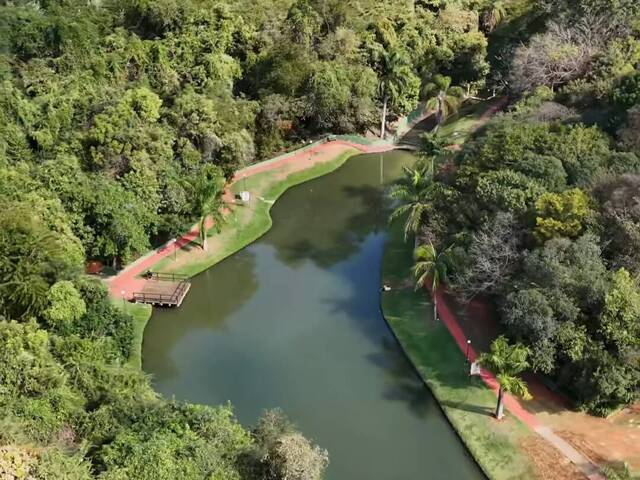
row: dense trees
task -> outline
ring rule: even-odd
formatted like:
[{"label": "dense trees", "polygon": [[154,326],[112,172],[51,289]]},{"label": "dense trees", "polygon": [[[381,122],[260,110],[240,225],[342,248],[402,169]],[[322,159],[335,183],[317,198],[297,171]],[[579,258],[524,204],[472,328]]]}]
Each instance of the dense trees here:
[{"label": "dense trees", "polygon": [[[0,10],[0,384],[0,475],[18,470],[33,478],[221,478],[318,479],[327,464],[327,452],[312,444],[278,414],[268,414],[251,433],[238,424],[228,407],[207,407],[164,401],[153,392],[145,375],[128,365],[133,333],[132,319],[113,306],[104,288],[81,275],[84,259],[95,258],[117,266],[138,256],[153,245],[220,211],[224,183],[239,167],[325,132],[382,134],[387,125],[416,107],[427,84],[441,74],[472,91],[482,88],[488,70],[486,41],[475,6],[450,2],[300,0],[104,1],[55,0],[28,2],[4,2]],[[407,195],[420,199],[430,184],[426,176]],[[411,206],[416,227],[424,216],[419,201]],[[485,27],[498,23],[499,7],[485,18]]]},{"label": "dense trees", "polygon": [[[509,112],[494,119],[451,160],[444,158],[429,188],[420,196],[421,213],[418,225],[412,225],[420,243],[433,242],[434,252],[453,244],[448,271],[450,290],[465,301],[480,294],[496,304],[506,336],[530,349],[529,367],[551,378],[583,408],[602,415],[637,398],[640,385],[640,367],[638,363],[640,314],[637,310],[638,238],[638,151],[637,146],[638,76],[640,36],[637,27],[640,15],[636,2],[591,0],[587,2],[540,2],[539,18],[549,18],[544,31],[532,32],[531,38],[515,49],[509,72],[514,103]],[[494,29],[490,10],[485,11],[486,31]],[[495,2],[488,2],[485,9],[491,9]]]},{"label": "dense trees", "polygon": [[410,9],[404,0],[385,3],[362,1],[351,4],[310,0],[281,1],[274,10],[260,3],[215,1],[178,3],[164,0],[152,4],[115,0],[99,5],[73,1],[6,4],[0,13],[4,53],[1,59],[0,155],[3,167],[38,180],[24,183],[20,195],[33,191],[48,199],[60,199],[74,236],[80,240],[87,255],[118,264],[144,251],[154,242],[183,230],[199,218],[193,200],[199,177],[215,166],[228,179],[241,164],[266,156],[309,135],[331,131],[338,133],[366,132],[414,109],[420,98],[421,88],[441,70],[456,84],[481,86],[486,72],[486,39],[479,29],[477,13],[445,1],[440,8],[418,3]]}]

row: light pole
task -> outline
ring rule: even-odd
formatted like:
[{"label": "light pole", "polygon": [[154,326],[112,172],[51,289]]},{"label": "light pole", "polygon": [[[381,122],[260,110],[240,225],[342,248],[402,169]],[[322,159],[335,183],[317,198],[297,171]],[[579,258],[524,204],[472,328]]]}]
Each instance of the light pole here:
[{"label": "light pole", "polygon": [[176,249],[176,242],[178,241],[174,238],[175,239],[171,239],[170,242],[169,241],[171,247],[173,247],[173,259],[175,262],[176,258],[176,254],[177,256]]},{"label": "light pole", "polygon": [[471,344],[471,340],[469,339],[467,339],[466,354],[466,356],[467,364],[471,363],[469,361],[469,353]]}]

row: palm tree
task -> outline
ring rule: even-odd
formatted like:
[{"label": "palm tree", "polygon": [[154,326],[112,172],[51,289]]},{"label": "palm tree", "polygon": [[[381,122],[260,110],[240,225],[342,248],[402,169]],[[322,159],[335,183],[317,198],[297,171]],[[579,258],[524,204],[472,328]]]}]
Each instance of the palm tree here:
[{"label": "palm tree", "polygon": [[378,88],[383,103],[381,123],[381,131],[380,138],[384,138],[386,126],[386,120],[389,103],[393,102],[401,96],[403,91],[408,85],[409,80],[413,74],[407,56],[400,50],[395,49],[390,51],[383,51],[380,60],[380,70]]},{"label": "palm tree", "polygon": [[486,33],[490,33],[507,17],[506,7],[503,1],[499,0],[493,0],[487,8],[482,10],[481,17],[482,26]]},{"label": "palm tree", "polygon": [[426,104],[427,108],[436,109],[436,125],[433,131],[437,132],[443,122],[451,115],[457,112],[464,96],[464,92],[462,88],[455,86],[451,86],[451,78],[438,74],[433,77],[431,82],[427,83],[423,89],[423,94],[429,98]]},{"label": "palm tree", "polygon": [[204,171],[197,179],[194,186],[194,198],[195,210],[199,218],[199,228],[198,232],[200,244],[203,250],[207,251],[207,219],[212,218],[219,234],[221,229],[221,225],[224,220],[223,211],[224,203],[222,200],[222,190],[223,180],[218,170]]},{"label": "palm tree", "polygon": [[404,167],[405,176],[393,188],[390,195],[393,199],[398,200],[401,204],[390,214],[390,223],[406,215],[404,230],[404,238],[406,242],[410,235],[418,232],[424,216],[430,208],[429,196],[432,185],[432,176],[427,175],[424,169],[419,167],[413,168]]},{"label": "palm tree", "polygon": [[449,254],[451,246],[440,252],[437,251],[432,242],[427,245],[421,245],[416,248],[414,252],[414,257],[415,263],[413,269],[413,274],[416,281],[416,289],[423,288],[429,279],[431,280],[431,286],[433,302],[434,315],[434,319],[437,320],[437,289],[441,283],[447,282],[448,278]]},{"label": "palm tree", "polygon": [[502,419],[504,415],[504,394],[509,393],[525,399],[531,398],[526,382],[518,376],[522,372],[529,367],[528,358],[530,352],[528,348],[521,344],[510,345],[504,336],[500,336],[491,343],[490,352],[481,354],[478,360],[481,365],[491,371],[495,374],[499,384],[499,389],[497,405],[495,415],[497,419]]}]

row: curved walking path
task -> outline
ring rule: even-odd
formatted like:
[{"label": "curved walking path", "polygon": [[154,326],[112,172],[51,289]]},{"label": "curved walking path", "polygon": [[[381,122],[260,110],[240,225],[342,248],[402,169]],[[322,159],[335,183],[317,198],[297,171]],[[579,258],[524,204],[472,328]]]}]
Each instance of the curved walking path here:
[{"label": "curved walking path", "polygon": [[[332,141],[324,141],[279,157],[252,165],[237,172],[226,188],[225,198],[231,201],[229,187],[238,181],[256,174],[291,166],[290,173],[307,169],[319,163],[326,162],[351,149],[356,149],[363,153],[375,153],[388,151],[394,148],[392,144],[365,145],[339,139]],[[172,240],[130,264],[113,277],[107,280],[111,295],[115,298],[123,298],[129,300],[133,297],[133,292],[141,291],[146,281],[140,275],[198,238],[199,230],[197,224],[180,238]],[[516,398],[506,394],[504,404],[513,415],[555,447],[568,459],[573,463],[591,480],[605,480],[596,464],[575,449],[546,426],[542,425],[535,416],[526,410]],[[438,290],[436,294],[438,301],[438,314],[463,353],[467,350],[467,340],[455,316],[447,303],[442,290]],[[481,128],[492,116],[503,108],[507,102],[506,98],[484,112],[474,130]],[[486,385],[497,394],[498,390],[498,382],[491,373],[483,369],[480,376]],[[476,354],[473,348],[469,347],[469,356],[471,361],[475,361]]]},{"label": "curved walking path", "polygon": [[[506,393],[504,398],[505,406],[512,414],[556,448],[569,460],[578,467],[583,474],[590,480],[607,480],[595,463],[553,432],[551,428],[540,423],[537,417],[526,410],[518,399]],[[476,351],[467,343],[468,339],[464,333],[444,294],[443,288],[438,288],[436,292],[437,306],[439,318],[449,331],[460,349],[464,353],[468,352],[469,361],[474,362],[477,358]],[[481,369],[480,377],[483,381],[497,396],[499,388],[497,380],[493,374],[485,369]]]},{"label": "curved walking path", "polygon": [[[542,424],[535,415],[526,410],[519,400],[511,395],[506,394],[504,398],[505,407],[516,417],[557,449],[583,473],[589,480],[607,480],[595,463],[553,432],[551,428]],[[437,306],[439,317],[447,328],[463,354],[468,353],[470,363],[476,361],[478,355],[468,342],[468,338],[466,337],[446,299],[443,288],[439,288],[436,292]],[[482,114],[471,132],[472,133],[483,127],[495,114],[503,109],[508,103],[508,98],[504,97]],[[481,369],[480,377],[483,381],[497,396],[499,389],[498,381],[493,374],[485,369]],[[456,151],[461,149],[461,145],[451,145],[449,150]]]},{"label": "curved walking path", "polygon": [[[275,158],[251,165],[236,172],[233,178],[226,187],[224,197],[227,203],[231,203],[233,198],[229,188],[238,181],[260,173],[286,168],[287,175],[298,171],[306,170],[320,163],[327,162],[350,150],[355,149],[363,153],[377,153],[392,150],[394,146],[388,143],[366,145],[338,139],[331,141],[321,141],[312,145]],[[165,258],[171,256],[189,244],[197,240],[199,236],[199,230],[198,225],[194,225],[186,234],[177,239],[171,240],[128,265],[116,275],[106,280],[113,298],[131,300],[134,292],[142,291],[146,281],[141,275]],[[213,224],[210,220],[206,228],[210,228]]]}]

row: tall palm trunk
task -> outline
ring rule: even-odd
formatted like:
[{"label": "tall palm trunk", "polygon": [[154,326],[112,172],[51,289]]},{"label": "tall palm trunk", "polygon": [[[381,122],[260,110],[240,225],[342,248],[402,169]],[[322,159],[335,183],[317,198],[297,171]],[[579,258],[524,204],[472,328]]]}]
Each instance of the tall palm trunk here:
[{"label": "tall palm trunk", "polygon": [[381,133],[380,138],[384,140],[386,123],[387,108],[388,98],[386,94],[385,94],[383,98],[383,108],[382,112],[381,129]]},{"label": "tall palm trunk", "polygon": [[437,321],[438,321],[437,310],[437,300],[436,293],[434,290],[433,295],[433,308],[434,320]]},{"label": "tall palm trunk", "polygon": [[504,413],[504,392],[502,387],[499,388],[498,399],[495,413],[495,417],[499,420],[503,419]]},{"label": "tall palm trunk", "polygon": [[[432,286],[433,311],[434,319],[436,321],[438,321],[437,308],[437,294],[438,282],[434,280]],[[435,274],[434,277],[435,279]]]},{"label": "tall palm trunk", "polygon": [[204,216],[201,219],[199,229],[199,233],[201,244],[203,251],[207,251],[208,246],[207,245],[206,219],[208,217]]}]

